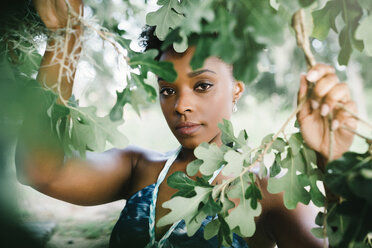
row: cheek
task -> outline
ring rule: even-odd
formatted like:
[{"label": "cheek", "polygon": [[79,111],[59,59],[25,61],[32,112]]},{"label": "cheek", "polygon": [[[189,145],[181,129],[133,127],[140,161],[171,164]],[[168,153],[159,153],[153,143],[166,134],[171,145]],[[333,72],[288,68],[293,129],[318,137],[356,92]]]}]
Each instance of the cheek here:
[{"label": "cheek", "polygon": [[225,93],[232,89],[226,88],[225,88],[216,93],[213,98],[208,101],[208,103],[205,103],[206,109],[205,117],[206,115],[210,121],[210,125],[217,127],[217,123],[223,122],[222,121],[222,119],[230,119],[232,112],[232,95],[228,94]]}]

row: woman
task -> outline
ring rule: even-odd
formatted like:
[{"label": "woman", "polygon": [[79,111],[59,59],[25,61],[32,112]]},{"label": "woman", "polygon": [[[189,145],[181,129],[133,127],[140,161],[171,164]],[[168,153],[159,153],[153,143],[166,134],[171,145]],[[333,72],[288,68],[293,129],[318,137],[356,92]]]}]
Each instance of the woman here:
[{"label": "woman", "polygon": [[[193,151],[201,142],[214,142],[221,146],[221,133],[216,125],[224,118],[229,120],[234,106],[244,91],[244,84],[233,79],[231,67],[216,57],[211,57],[206,60],[203,67],[193,72],[188,64],[196,48],[191,47],[181,54],[169,49],[162,54],[160,59],[172,62],[179,77],[172,84],[159,78],[159,93],[161,108],[171,130],[181,145],[181,149],[172,156],[146,150],[136,147],[127,148],[123,150],[113,149],[101,154],[89,154],[86,160],[74,158],[65,161],[62,149],[52,149],[47,146],[33,146],[21,145],[26,147],[26,152],[17,163],[17,174],[20,181],[47,195],[79,205],[92,205],[101,204],[121,199],[127,199],[127,203],[113,231],[110,242],[110,247],[143,247],[151,240],[159,241],[170,227],[154,227],[153,237],[149,235],[149,216],[154,217],[155,223],[170,210],[162,208],[162,203],[168,200],[176,191],[165,183],[168,176],[177,171],[185,171],[187,164],[195,159]],[[328,125],[327,116],[331,111],[334,115],[332,126],[335,134],[334,159],[349,149],[353,135],[339,128],[341,123],[355,128],[355,121],[346,113],[336,108],[336,103],[341,102],[354,109],[347,86],[339,82],[334,69],[326,65],[317,65],[301,77],[299,99],[307,94],[307,81],[316,82],[311,98],[298,115],[302,134],[307,144],[319,154],[319,163],[324,165],[328,154]],[[289,210],[284,207],[281,193],[273,195],[266,191],[266,180],[259,181],[263,190],[262,213],[256,220],[257,229],[253,237],[243,239],[234,235],[234,247],[268,247],[272,247],[276,244],[280,247],[321,247],[322,241],[314,238],[310,232],[310,226],[314,219],[310,214],[308,207],[300,205],[294,210]],[[67,13],[64,0],[54,1],[34,0],[35,5],[46,26],[53,31],[66,25]],[[166,246],[185,247],[217,247],[216,237],[209,241],[203,240],[202,231],[204,225],[193,237],[187,237],[184,231],[184,223],[180,223],[164,241]],[[43,85],[52,86],[49,82],[56,82],[60,66],[52,60],[63,55],[46,52],[44,56],[38,79]],[[73,82],[65,76],[62,81],[63,89],[62,97],[67,100],[71,94]],[[150,212],[150,205],[159,174],[164,176],[159,185],[154,212]],[[82,4],[81,0],[69,1],[77,13]],[[77,37],[73,36],[69,41],[69,47],[73,46]],[[222,175],[218,175],[213,181],[220,182],[224,179]],[[80,27],[76,25],[76,36],[81,32]],[[70,51],[69,56],[79,56]],[[49,45],[53,44],[53,40],[49,40]]]}]

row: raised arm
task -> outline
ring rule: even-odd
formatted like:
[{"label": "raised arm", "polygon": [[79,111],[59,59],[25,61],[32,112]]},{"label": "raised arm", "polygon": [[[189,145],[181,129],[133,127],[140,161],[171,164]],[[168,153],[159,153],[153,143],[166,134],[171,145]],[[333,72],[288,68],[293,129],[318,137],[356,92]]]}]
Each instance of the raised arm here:
[{"label": "raised arm", "polygon": [[[81,205],[95,205],[113,201],[125,197],[132,174],[141,152],[133,148],[128,148],[124,150],[113,149],[101,154],[88,153],[86,161],[79,158],[65,159],[62,146],[51,133],[47,124],[43,125],[33,125],[32,130],[25,128],[26,132],[21,132],[17,145],[16,162],[18,180],[22,183],[31,186],[41,192],[58,199]],[[75,63],[70,63],[69,58],[78,59],[80,49],[76,49],[77,41],[81,33],[80,25],[73,25],[74,31],[67,41],[67,52],[47,48],[42,63],[38,76],[38,81],[43,85],[57,90],[56,84],[60,79],[60,103],[68,99],[71,95],[75,70]],[[65,0],[34,0],[35,6],[45,24],[51,31],[65,27],[67,23],[67,8]],[[82,7],[82,0],[69,0],[72,7],[77,14]],[[61,68],[59,61],[66,57],[64,63],[69,65],[68,69],[73,74],[67,77],[65,68]],[[23,126],[27,127],[29,123],[36,122],[31,118],[40,118],[32,116],[25,119]],[[50,39],[47,46],[54,46],[55,40]],[[46,115],[42,112],[41,116]]]},{"label": "raised arm", "polygon": [[[47,45],[37,78],[37,80],[44,86],[50,88],[59,93],[61,98],[59,101],[63,100],[67,101],[70,97],[72,93],[73,84],[73,80],[76,70],[76,63],[71,63],[73,59],[75,61],[79,60],[81,48],[79,41],[83,31],[80,25],[74,16],[68,14],[68,8],[75,13],[81,13],[82,15],[83,7],[82,0],[68,0],[69,8],[67,5],[65,0],[34,0],[34,5],[46,27],[53,33],[54,32],[58,33],[58,38],[61,42],[59,45],[53,34],[48,40]],[[71,29],[66,32],[59,32],[67,27]],[[61,67],[62,62],[63,63],[68,66],[68,69]]]}]

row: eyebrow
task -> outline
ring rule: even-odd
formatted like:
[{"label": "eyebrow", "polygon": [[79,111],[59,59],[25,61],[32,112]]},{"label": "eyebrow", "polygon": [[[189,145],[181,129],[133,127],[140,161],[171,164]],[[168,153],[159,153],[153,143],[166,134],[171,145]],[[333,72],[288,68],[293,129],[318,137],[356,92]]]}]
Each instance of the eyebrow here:
[{"label": "eyebrow", "polygon": [[194,77],[206,72],[209,72],[215,74],[217,73],[208,69],[201,69],[203,70],[194,71],[187,74],[189,78],[190,77]]},{"label": "eyebrow", "polygon": [[[190,72],[186,75],[188,75],[188,77],[192,78],[190,77],[195,77],[203,73],[208,72],[215,74],[217,73],[213,71],[208,69],[203,69],[201,70]],[[158,77],[158,82],[160,81],[164,81],[164,79],[160,77]]]}]

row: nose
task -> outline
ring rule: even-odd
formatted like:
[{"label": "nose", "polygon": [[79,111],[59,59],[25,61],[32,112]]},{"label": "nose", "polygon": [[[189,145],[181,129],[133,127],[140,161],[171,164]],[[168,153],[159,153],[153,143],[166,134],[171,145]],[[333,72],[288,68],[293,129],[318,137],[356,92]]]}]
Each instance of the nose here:
[{"label": "nose", "polygon": [[194,110],[193,103],[192,95],[188,93],[188,92],[184,90],[185,91],[180,91],[177,97],[175,105],[175,112],[182,115],[183,114],[184,114],[187,112],[191,112]]}]

